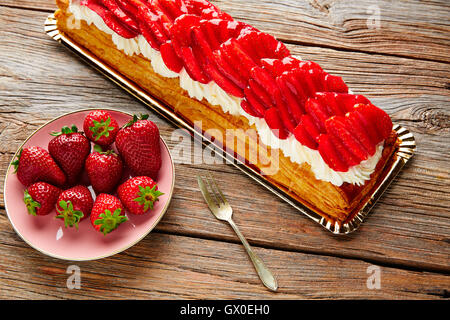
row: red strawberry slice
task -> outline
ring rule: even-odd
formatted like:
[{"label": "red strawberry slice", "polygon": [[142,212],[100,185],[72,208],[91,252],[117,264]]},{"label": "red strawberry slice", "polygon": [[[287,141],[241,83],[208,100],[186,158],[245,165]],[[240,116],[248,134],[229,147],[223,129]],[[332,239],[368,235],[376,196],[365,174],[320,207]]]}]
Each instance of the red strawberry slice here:
[{"label": "red strawberry slice", "polygon": [[160,52],[163,60],[165,64],[170,70],[175,72],[177,73],[181,71],[183,67],[183,61],[179,58],[174,49],[172,45],[172,42],[169,40],[161,45],[160,48]]},{"label": "red strawberry slice", "polygon": [[362,124],[355,112],[348,112],[345,116],[345,121],[347,129],[352,132],[355,136],[361,143],[364,147],[370,156],[374,154],[376,150],[375,149],[375,144],[371,140],[366,129]]},{"label": "red strawberry slice", "polygon": [[191,29],[196,26],[200,25],[201,18],[198,16],[190,14],[184,14],[176,19],[173,24],[170,30],[170,36],[172,40],[175,38],[181,47],[190,46],[191,42]]},{"label": "red strawberry slice", "polygon": [[269,72],[262,68],[258,66],[257,66],[253,68],[252,68],[250,73],[252,78],[253,79],[267,92],[270,97],[272,97],[272,101],[274,102],[275,96],[279,95],[280,94],[280,90],[276,84],[274,78]]},{"label": "red strawberry slice", "polygon": [[257,66],[253,60],[236,39],[229,39],[221,45],[220,49],[226,56],[229,60],[231,65],[235,67],[237,71],[241,74],[243,78],[247,80],[251,77],[250,72],[253,67]]},{"label": "red strawberry slice", "polygon": [[291,90],[287,86],[286,82],[282,76],[280,76],[276,78],[276,83],[278,86],[280,90],[282,96],[289,109],[290,112],[294,118],[295,122],[298,123],[304,111],[303,107],[301,106]]},{"label": "red strawberry slice", "polygon": [[161,22],[160,17],[152,12],[150,8],[142,6],[139,10],[138,15],[140,22],[140,28],[142,33],[142,25],[145,26],[146,32],[151,34],[157,41],[160,45],[170,39],[168,38],[167,32]]},{"label": "red strawberry slice", "polygon": [[275,107],[275,105],[272,100],[272,99],[265,89],[258,84],[254,79],[250,79],[248,82],[248,86],[249,88],[253,93],[261,102],[265,107],[266,108]]},{"label": "red strawberry slice", "polygon": [[355,95],[342,93],[340,94],[335,94],[336,102],[345,113],[353,110],[355,105],[359,103],[366,104],[370,104],[369,100],[363,96],[361,95]]},{"label": "red strawberry slice", "polygon": [[127,0],[116,0],[117,2],[117,3],[121,9],[133,18],[136,18],[138,13],[138,8],[131,3]]},{"label": "red strawberry slice", "polygon": [[215,60],[215,62],[219,70],[229,79],[242,89],[244,89],[247,85],[247,80],[249,80],[242,77],[242,76],[231,63],[230,63],[225,54],[223,54],[221,50],[217,50],[213,52],[213,53]]},{"label": "red strawberry slice", "polygon": [[201,83],[206,84],[210,82],[210,80],[208,76],[203,72],[197,60],[191,47],[182,47],[181,50],[181,56],[180,56],[183,61],[183,63],[187,72],[193,80],[197,81]]},{"label": "red strawberry slice", "polygon": [[294,95],[298,102],[301,107],[302,110],[304,110],[304,106],[308,98],[307,94],[303,88],[302,83],[297,79],[296,74],[297,71],[293,70],[292,71],[288,71],[281,75],[283,81],[285,81],[286,85],[291,91]]},{"label": "red strawberry slice", "polygon": [[300,61],[290,56],[289,56],[282,59],[266,58],[264,58],[260,60],[261,66],[265,68],[267,70],[275,77],[280,76],[285,72],[290,71],[299,66]]},{"label": "red strawberry slice", "polygon": [[371,104],[357,104],[354,108],[353,113],[355,113],[358,117],[364,127],[371,140],[375,145],[384,140],[389,136],[392,130],[392,122],[389,116],[382,110]]},{"label": "red strawberry slice", "polygon": [[122,9],[115,0],[101,0],[101,3],[107,8],[125,25],[130,29],[137,34],[138,32],[139,34],[139,28],[138,24],[135,19],[128,14],[123,10]]},{"label": "red strawberry slice", "polygon": [[[344,145],[341,140],[334,135],[332,134],[327,134],[328,137],[330,141],[334,146],[338,156],[345,164],[349,167],[356,165],[360,163],[360,160],[356,157],[348,150],[347,146]],[[319,151],[320,149],[320,141],[319,143]]]},{"label": "red strawberry slice", "polygon": [[334,116],[326,121],[326,127],[328,134],[333,135],[338,139],[346,146],[348,151],[352,153],[359,161],[358,162],[362,161],[367,159],[369,155],[367,151],[361,143],[347,128],[345,122],[345,118],[340,116]]},{"label": "red strawberry slice", "polygon": [[320,131],[322,133],[326,132],[325,123],[329,117],[330,116],[327,112],[326,108],[321,104],[320,104],[318,100],[313,98],[309,98],[305,105],[305,109],[308,114],[311,115],[312,119],[313,119],[315,124]]},{"label": "red strawberry slice", "polygon": [[325,106],[326,110],[329,115],[337,115],[342,116],[346,114],[347,112],[346,108],[341,103],[337,103],[337,97],[339,94],[332,92],[317,92],[314,97],[321,105]]},{"label": "red strawberry slice", "polygon": [[165,14],[165,15],[169,17],[172,21],[183,14],[187,14],[188,12],[187,8],[182,1],[178,0],[179,1],[173,0],[154,0],[155,4],[156,2],[158,6]]},{"label": "red strawberry slice", "polygon": [[243,99],[241,102],[241,106],[244,111],[248,114],[254,117],[262,118],[263,116],[263,114],[262,114],[255,109],[246,99]]},{"label": "red strawberry slice", "polygon": [[216,84],[226,92],[231,95],[236,97],[243,98],[244,94],[243,90],[236,85],[219,71],[213,62],[207,60],[203,66],[206,73],[211,79],[215,81]]},{"label": "red strawberry slice", "polygon": [[289,135],[289,131],[285,128],[278,109],[276,108],[269,108],[265,113],[264,117],[269,127],[270,128],[271,128],[274,135],[283,140],[287,138]]},{"label": "red strawberry slice", "polygon": [[311,116],[306,114],[302,116],[299,123],[295,129],[294,134],[297,140],[302,144],[310,148],[315,150],[318,148],[318,144],[317,139],[320,134],[320,132],[316,126]]},{"label": "red strawberry slice", "polygon": [[142,21],[139,21],[139,25],[140,31],[143,36],[154,50],[160,50],[160,45],[161,47],[162,42],[155,37],[153,32],[149,26],[149,25]]},{"label": "red strawberry slice", "polygon": [[369,107],[371,119],[371,122],[374,123],[379,133],[379,138],[381,139],[377,142],[380,142],[384,140],[391,134],[392,130],[392,122],[389,116],[384,111],[377,107],[371,104],[370,103]]},{"label": "red strawberry slice", "polygon": [[318,138],[319,145],[318,149],[323,159],[328,166],[335,171],[342,172],[346,172],[350,167],[342,160],[329,136],[326,134],[321,134]]},{"label": "red strawberry slice", "polygon": [[246,101],[251,105],[252,109],[254,109],[261,117],[264,116],[264,115],[266,111],[266,107],[262,104],[260,100],[254,93],[252,89],[249,86],[244,89],[244,93]]},{"label": "red strawberry slice", "polygon": [[111,11],[109,11],[104,7],[93,0],[84,0],[82,4],[86,6],[98,14],[109,28],[121,36],[128,39],[136,37],[138,33],[132,30],[126,25],[121,22]]},{"label": "red strawberry slice", "polygon": [[347,93],[348,92],[348,88],[341,77],[336,76],[328,74],[327,73],[324,79],[325,85],[325,89],[328,91],[334,92]]}]

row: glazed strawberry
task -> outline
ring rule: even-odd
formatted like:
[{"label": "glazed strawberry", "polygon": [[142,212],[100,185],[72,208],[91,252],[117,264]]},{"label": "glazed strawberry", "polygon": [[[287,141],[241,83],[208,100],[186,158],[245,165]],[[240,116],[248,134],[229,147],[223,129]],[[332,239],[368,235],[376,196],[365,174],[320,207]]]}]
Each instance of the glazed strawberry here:
[{"label": "glazed strawberry", "polygon": [[333,135],[343,143],[346,147],[349,152],[353,154],[353,156],[357,158],[359,162],[368,159],[368,153],[365,148],[353,133],[351,128],[347,128],[344,117],[340,116],[333,116],[326,121],[325,124],[328,134]]},{"label": "glazed strawberry", "polygon": [[88,188],[84,186],[78,185],[62,192],[58,198],[56,205],[57,218],[63,219],[65,227],[74,227],[74,226],[78,229],[79,222],[88,217],[91,212],[92,207],[94,202],[91,193]]},{"label": "glazed strawberry", "polygon": [[170,40],[160,46],[160,50],[161,56],[166,66],[171,70],[178,73],[182,70],[183,66],[183,61],[179,58],[174,49]]},{"label": "glazed strawberry", "polygon": [[146,175],[156,179],[161,165],[160,135],[158,127],[152,121],[148,120],[148,115],[143,115],[139,118],[135,115],[132,120],[121,129],[117,135],[115,143],[117,148],[125,163],[131,170],[134,175]]},{"label": "glazed strawberry", "polygon": [[329,167],[334,170],[340,172],[346,172],[349,167],[341,158],[338,153],[335,147],[331,141],[329,136],[326,134],[322,134],[318,137],[319,147],[319,151],[322,157]]},{"label": "glazed strawberry", "polygon": [[80,0],[80,4],[86,6],[98,14],[109,28],[121,36],[128,39],[136,37],[138,34],[130,28],[125,24],[110,11],[102,5],[97,2],[98,1],[92,0]]},{"label": "glazed strawberry", "polygon": [[120,156],[113,151],[114,150],[103,151],[100,146],[96,145],[93,152],[87,157],[85,164],[85,168],[91,184],[96,193],[109,193],[113,191],[117,185],[122,176],[123,168],[123,164]]},{"label": "glazed strawberry", "polygon": [[289,132],[288,131],[285,127],[282,120],[278,109],[274,108],[271,108],[266,111],[264,117],[268,125],[272,130],[275,136],[276,136],[280,139],[285,139],[289,136]]},{"label": "glazed strawberry", "polygon": [[123,206],[120,200],[116,197],[105,193],[102,193],[97,196],[91,211],[90,220],[92,225],[97,231],[101,232],[105,235],[116,229],[119,225],[128,220],[128,219],[125,215],[125,211]]},{"label": "glazed strawberry", "polygon": [[149,177],[145,176],[138,176],[130,179],[118,187],[118,195],[121,201],[128,211],[133,214],[141,215],[147,212],[153,208],[154,204],[163,193],[159,191],[156,182]]},{"label": "glazed strawberry", "polygon": [[86,136],[89,140],[101,146],[106,147],[110,146],[114,142],[116,134],[119,130],[119,126],[116,120],[112,117],[110,113],[104,110],[94,110],[87,115],[84,120],[83,125],[83,129]]},{"label": "glazed strawberry", "polygon": [[22,148],[17,156],[17,160],[13,161],[12,164],[15,168],[15,172],[19,181],[25,186],[28,186],[39,181],[47,182],[60,187],[66,183],[66,177],[64,173],[51,156],[48,151],[40,147],[34,146]]},{"label": "glazed strawberry", "polygon": [[137,33],[139,32],[139,28],[137,22],[119,6],[116,0],[101,0],[100,2],[114,14],[117,19],[121,21],[122,25],[123,24],[134,32]]},{"label": "glazed strawberry", "polygon": [[67,178],[66,182],[68,186],[72,186],[78,182],[81,176],[83,170],[86,157],[89,155],[91,148],[90,142],[83,134],[79,133],[77,127],[74,125],[70,128],[66,126],[61,129],[61,132],[54,132],[50,134],[56,137],[49,141],[48,148],[49,152],[64,172]]},{"label": "glazed strawberry", "polygon": [[40,215],[46,215],[50,213],[55,207],[56,202],[59,196],[62,191],[61,189],[50,184],[43,182],[38,182],[31,185],[28,189],[24,191],[24,196],[23,200],[27,208],[28,213],[33,216]]}]

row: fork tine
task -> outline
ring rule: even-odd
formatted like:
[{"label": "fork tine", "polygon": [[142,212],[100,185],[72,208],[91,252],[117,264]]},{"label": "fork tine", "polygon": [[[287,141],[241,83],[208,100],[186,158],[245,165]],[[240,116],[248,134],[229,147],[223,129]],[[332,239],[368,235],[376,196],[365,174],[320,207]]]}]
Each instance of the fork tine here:
[{"label": "fork tine", "polygon": [[199,185],[201,192],[203,195],[208,205],[212,211],[218,209],[217,203],[216,201],[212,199],[210,192],[209,192],[205,183],[201,176],[197,176],[198,185]]},{"label": "fork tine", "polygon": [[215,191],[216,189],[216,195],[217,193],[219,198],[219,195],[221,199],[223,204],[226,205],[228,205],[228,202],[218,186],[215,180],[210,172],[208,172],[209,177],[212,182],[212,186],[213,184]]},{"label": "fork tine", "polygon": [[214,197],[215,200],[219,207],[222,205],[222,202],[220,197],[214,187],[212,180],[211,181],[210,177],[205,177],[206,182],[208,186],[211,191],[212,197]]}]

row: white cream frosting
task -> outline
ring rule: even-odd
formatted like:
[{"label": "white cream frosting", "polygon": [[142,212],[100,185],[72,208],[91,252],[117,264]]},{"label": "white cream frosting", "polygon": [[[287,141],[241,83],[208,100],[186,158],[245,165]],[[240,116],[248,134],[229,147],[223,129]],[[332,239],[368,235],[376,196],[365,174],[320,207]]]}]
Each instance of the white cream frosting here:
[{"label": "white cream frosting", "polygon": [[241,98],[229,95],[213,81],[203,84],[192,79],[184,68],[178,73],[171,71],[165,64],[159,51],[153,49],[142,35],[129,39],[122,37],[109,28],[100,16],[86,6],[79,5],[76,1],[71,1],[69,9],[77,20],[83,20],[89,24],[93,24],[100,30],[111,35],[113,41],[117,48],[128,55],[141,54],[149,60],[154,71],[162,76],[170,78],[179,78],[181,88],[187,91],[190,97],[199,100],[205,99],[212,105],[219,105],[223,111],[236,116],[240,115],[246,117],[250,124],[254,124],[262,143],[273,148],[280,149],[286,157],[289,157],[291,161],[299,164],[308,163],[317,179],[329,182],[337,186],[341,185],[345,182],[357,185],[361,185],[369,179],[382,155],[383,147],[383,142],[377,145],[375,154],[344,172],[333,171],[324,161],[318,150],[311,149],[303,145],[291,134],[287,139],[282,140],[275,136],[263,118],[254,117],[246,113],[241,107]]}]

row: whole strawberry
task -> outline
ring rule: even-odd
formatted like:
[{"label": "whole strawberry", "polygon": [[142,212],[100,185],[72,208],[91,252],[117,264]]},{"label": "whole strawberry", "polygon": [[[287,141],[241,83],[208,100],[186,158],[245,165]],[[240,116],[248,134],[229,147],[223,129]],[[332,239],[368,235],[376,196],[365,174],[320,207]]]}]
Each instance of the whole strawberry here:
[{"label": "whole strawberry", "polygon": [[56,217],[64,220],[65,227],[71,227],[75,226],[78,230],[78,223],[84,219],[89,216],[90,213],[93,206],[93,199],[91,193],[88,188],[84,186],[78,185],[62,192],[59,197],[56,204],[56,209],[57,213]]},{"label": "whole strawberry", "polygon": [[62,191],[61,189],[50,184],[43,182],[38,182],[31,185],[28,189],[24,191],[24,196],[23,200],[26,206],[27,210],[29,214],[34,216],[39,215],[46,215],[50,213],[55,207],[56,202],[59,196]]},{"label": "whole strawberry", "polygon": [[123,127],[118,133],[116,137],[115,144],[125,163],[131,170],[134,176],[149,176],[156,180],[161,164],[160,136],[158,127],[151,121],[147,119],[149,115],[141,115],[140,119],[135,115],[132,120]]},{"label": "whole strawberry", "polygon": [[66,177],[64,173],[51,156],[48,151],[40,147],[34,146],[22,148],[17,156],[17,160],[13,161],[12,164],[15,168],[15,172],[19,181],[25,186],[28,186],[38,181],[47,182],[54,185],[60,186],[64,185],[66,181]]},{"label": "whole strawberry", "polygon": [[61,129],[61,132],[54,132],[50,134],[55,137],[49,142],[48,147],[49,152],[64,172],[67,178],[66,182],[68,186],[72,186],[78,182],[84,167],[86,157],[90,154],[91,146],[89,140],[83,135],[79,133],[77,127],[74,125],[70,128],[66,126]]},{"label": "whole strawberry", "polygon": [[105,235],[116,229],[120,224],[128,220],[128,218],[124,215],[125,211],[123,206],[120,200],[116,197],[108,194],[103,193],[98,195],[93,206],[90,217],[91,223],[96,230],[101,232]]},{"label": "whole strawberry", "polygon": [[118,187],[118,195],[123,204],[130,213],[138,215],[141,215],[152,209],[159,196],[163,195],[163,193],[159,191],[156,182],[149,177],[145,176],[140,176],[129,179]]},{"label": "whole strawberry", "polygon": [[111,145],[115,140],[115,138],[119,130],[119,126],[117,122],[107,111],[101,110],[94,110],[87,115],[84,121],[83,125],[83,129],[85,134],[88,139],[92,141],[101,146],[106,147]]},{"label": "whole strawberry", "polygon": [[85,164],[85,168],[90,181],[93,188],[96,193],[109,193],[113,191],[122,177],[123,167],[123,163],[120,156],[112,150],[109,150],[104,152],[100,146],[96,145],[93,152],[87,157]]}]

